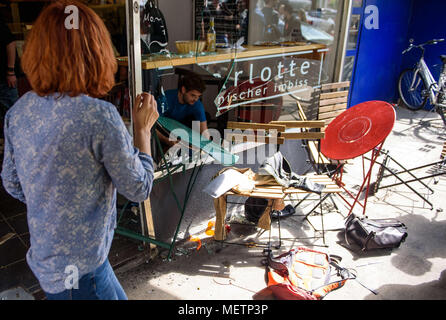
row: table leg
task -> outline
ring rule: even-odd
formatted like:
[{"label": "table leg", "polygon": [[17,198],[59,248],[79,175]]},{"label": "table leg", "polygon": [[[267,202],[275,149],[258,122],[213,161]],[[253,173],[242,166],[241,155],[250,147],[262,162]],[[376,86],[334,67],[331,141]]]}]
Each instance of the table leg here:
[{"label": "table leg", "polygon": [[270,199],[269,198],[267,207],[257,223],[257,227],[261,228],[265,230],[270,230],[271,221],[270,214],[275,201]]},{"label": "table leg", "polygon": [[226,236],[225,224],[225,220],[227,209],[227,196],[224,195],[220,197],[215,199],[214,200],[214,205],[216,213],[216,217],[215,230],[214,239],[220,241],[225,240]]}]

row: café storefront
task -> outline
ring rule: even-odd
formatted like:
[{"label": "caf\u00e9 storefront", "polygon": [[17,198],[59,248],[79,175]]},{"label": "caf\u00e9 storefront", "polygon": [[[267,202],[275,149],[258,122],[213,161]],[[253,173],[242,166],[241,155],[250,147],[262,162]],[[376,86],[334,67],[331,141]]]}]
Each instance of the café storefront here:
[{"label": "caf\u00e9 storefront", "polygon": [[[152,1],[138,8],[126,6],[129,25],[127,32],[129,53],[118,59],[121,66],[129,70],[130,97],[141,91],[151,91],[158,97],[165,91],[176,87],[178,78],[186,69],[199,74],[208,86],[202,97],[207,117],[208,126],[214,141],[235,157],[217,158],[212,153],[201,150],[199,162],[172,158],[163,163],[182,163],[186,174],[172,174],[163,164],[159,167],[160,181],[156,183],[149,202],[142,204],[142,224],[148,226],[146,235],[157,239],[156,244],[163,246],[184,237],[185,228],[193,230],[196,212],[212,206],[212,200],[201,190],[223,166],[246,166],[249,154],[256,147],[247,143],[228,143],[225,134],[227,121],[266,123],[275,120],[299,120],[297,114],[296,99],[311,106],[311,91],[324,83],[335,82],[342,80],[342,68],[334,68],[339,65],[346,43],[346,22],[349,12],[349,5],[343,1],[291,1],[286,3],[278,1],[227,1],[222,3],[210,1],[186,1],[174,6],[165,1]],[[304,153],[295,152],[300,147],[295,142],[281,147],[283,153],[289,153],[300,172],[308,170]],[[211,20],[215,22],[216,38],[216,51],[208,50],[206,40]],[[151,26],[163,20],[164,44],[146,25],[147,20],[152,22]],[[184,51],[178,43],[191,40],[190,47]],[[263,161],[260,156],[249,164],[255,168]],[[296,19],[299,23],[292,32],[285,32]],[[153,46],[152,39],[159,52],[147,53],[146,49]],[[291,17],[286,10],[293,12]],[[191,12],[190,16],[183,12]],[[188,210],[189,204],[193,209]]]},{"label": "caf\u00e9 storefront", "polygon": [[[118,205],[119,218],[116,236],[129,238],[143,244],[139,247],[145,249],[155,246],[172,254],[174,243],[192,231],[200,212],[209,210],[213,200],[201,190],[218,171],[227,166],[258,168],[263,159],[257,156],[249,163],[249,156],[260,145],[242,141],[238,143],[224,141],[227,121],[266,123],[275,120],[299,120],[296,104],[298,100],[311,114],[312,92],[323,84],[348,80],[351,75],[351,60],[345,57],[347,47],[353,45],[357,39],[357,25],[351,23],[351,11],[359,1],[327,0],[240,0],[213,1],[199,0],[143,0],[139,1],[109,0],[85,1],[104,21],[111,35],[119,67],[115,87],[105,99],[115,104],[131,133],[131,111],[133,98],[142,91],[148,91],[161,99],[165,91],[176,88],[179,76],[188,70],[200,75],[207,87],[201,99],[205,108],[208,127],[213,138],[212,143],[222,148],[217,150],[226,157],[219,158],[214,151],[202,147],[200,138],[194,145],[193,130],[185,132],[191,135],[192,152],[172,153],[161,151],[153,140],[153,152],[157,159],[156,179],[150,199],[143,203],[137,204],[121,199]],[[23,44],[35,18],[48,1],[25,1],[11,0],[0,4],[1,14],[16,38],[18,56],[21,57]],[[291,160],[295,173],[309,171],[305,153],[296,141],[281,146],[281,152]],[[215,24],[215,50],[210,50],[208,38],[211,21]],[[19,96],[30,89],[23,74],[18,80]],[[168,120],[160,126],[170,132],[176,130]]]}]

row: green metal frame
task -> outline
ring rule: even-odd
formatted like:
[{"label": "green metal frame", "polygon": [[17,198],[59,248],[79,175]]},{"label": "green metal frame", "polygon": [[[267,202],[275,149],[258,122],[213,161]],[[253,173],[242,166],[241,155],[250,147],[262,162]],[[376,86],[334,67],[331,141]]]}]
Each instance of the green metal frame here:
[{"label": "green metal frame", "polygon": [[[180,212],[180,217],[172,241],[169,243],[157,240],[151,237],[146,236],[120,226],[119,225],[125,210],[129,202],[126,203],[120,212],[118,220],[118,226],[115,231],[115,233],[130,238],[147,243],[152,243],[163,248],[169,249],[167,259],[171,262],[172,253],[175,246],[178,234],[191,193],[199,173],[205,162],[201,162],[198,166],[198,162],[195,162],[190,178],[187,184],[185,196],[182,205],[173,187],[172,174],[176,172],[178,169],[183,168],[183,175],[186,170],[185,164],[179,164],[171,167],[167,161],[160,142],[156,134],[151,135],[154,137],[158,148],[162,156],[162,160],[164,164],[163,169],[167,171],[167,175],[153,182],[156,183],[168,178],[169,180],[170,191],[174,197],[177,207]],[[140,206],[140,215],[143,215],[144,206]],[[144,228],[144,224],[140,227]]]}]

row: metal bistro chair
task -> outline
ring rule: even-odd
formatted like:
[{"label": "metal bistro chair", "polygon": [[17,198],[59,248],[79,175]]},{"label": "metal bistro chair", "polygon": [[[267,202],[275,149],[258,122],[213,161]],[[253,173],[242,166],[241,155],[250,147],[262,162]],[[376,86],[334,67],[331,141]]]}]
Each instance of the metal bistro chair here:
[{"label": "metal bistro chair", "polygon": [[[325,129],[325,136],[320,142],[320,149],[317,150],[317,156],[322,155],[329,159],[344,161],[361,157],[363,158],[363,167],[362,182],[358,192],[354,192],[348,189],[342,179],[342,164],[338,165],[339,169],[329,175],[332,180],[342,189],[342,192],[336,193],[347,205],[349,208],[348,216],[352,213],[357,204],[362,208],[362,214],[365,215],[368,196],[371,189],[371,175],[373,166],[376,162],[386,138],[391,131],[396,117],[394,109],[389,103],[382,101],[368,101],[359,104],[351,108],[344,111],[334,119],[330,123]],[[319,202],[310,210],[309,214],[313,212],[330,195],[328,194],[321,198]],[[365,188],[365,197],[360,201],[360,195]],[[365,166],[364,159],[370,160],[369,167]],[[371,152],[371,157],[368,159],[365,155]],[[299,202],[295,207],[299,206],[301,202]],[[349,198],[353,199],[351,202]]]},{"label": "metal bistro chair", "polygon": [[[314,118],[318,120],[324,120],[327,127],[336,117],[346,110],[349,91],[350,81],[346,82],[329,83],[321,85],[320,89],[315,89],[312,95],[312,109],[316,106],[316,110],[308,110],[306,114],[300,102],[297,100],[298,113],[301,120],[306,121],[308,120],[308,114],[310,114],[310,118]],[[310,140],[304,140],[303,145],[306,149],[309,157],[309,161],[316,172],[325,172],[331,175],[337,172],[341,172],[344,165],[348,163],[346,160],[337,160],[328,158],[320,152],[320,146],[318,141]],[[325,127],[320,130],[325,132]]]},{"label": "metal bistro chair", "polygon": [[[273,121],[268,124],[237,122],[228,122],[228,128],[232,129],[249,130],[247,134],[240,133],[234,133],[232,137],[252,141],[265,142],[265,136],[268,140],[267,144],[275,140],[278,146],[284,143],[285,140],[302,139],[316,140],[324,137],[324,132],[311,132],[302,129],[316,128],[321,129],[324,125],[324,121]],[[272,209],[277,207],[279,202],[285,201],[285,198],[293,194],[299,194],[304,195],[311,192],[297,188],[286,188],[274,182],[267,185],[262,185],[256,186],[253,190],[241,192],[235,192],[231,190],[214,200],[214,204],[216,212],[215,240],[222,241],[226,239],[226,231],[224,227],[227,207],[229,196],[263,198],[268,200],[268,205],[259,220],[258,227],[271,232],[271,219]],[[325,187],[322,191],[321,196],[328,194],[337,193],[342,191],[331,178],[324,174],[306,174],[313,181],[325,185]],[[322,238],[325,246],[325,234],[323,229],[322,236],[316,236],[312,238]],[[280,226],[280,216],[278,220],[279,230],[279,240],[281,243]],[[321,215],[321,222],[323,227],[323,215]],[[229,135],[226,139],[232,139]],[[304,218],[308,221],[308,215]],[[300,132],[295,129],[300,129]]]},{"label": "metal bistro chair", "polygon": [[[381,154],[384,155],[382,162],[375,162],[380,166],[377,175],[376,180],[371,191],[376,192],[380,189],[387,188],[404,184],[408,188],[425,202],[430,205],[432,211],[434,206],[428,199],[417,190],[409,184],[417,182],[428,190],[432,195],[435,191],[422,181],[429,178],[434,178],[446,174],[446,142],[445,140],[439,161],[408,169],[405,167],[398,161],[390,155],[388,150],[381,150]],[[397,182],[384,185],[381,184],[384,178],[394,177],[399,181]],[[431,167],[424,176],[416,176],[413,172],[429,167]],[[398,170],[390,167],[390,163],[397,165],[399,169]],[[434,180],[434,184],[439,181]],[[389,172],[386,175],[385,172]]]}]

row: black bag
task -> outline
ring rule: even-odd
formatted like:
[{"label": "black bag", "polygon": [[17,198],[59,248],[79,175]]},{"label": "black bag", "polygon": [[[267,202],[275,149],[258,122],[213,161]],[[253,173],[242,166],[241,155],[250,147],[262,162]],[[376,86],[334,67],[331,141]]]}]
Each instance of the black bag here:
[{"label": "black bag", "polygon": [[399,247],[402,242],[404,242],[407,236],[407,227],[401,222],[396,219],[388,218],[390,219],[369,219],[365,217],[357,217],[353,214],[350,214],[345,221],[345,239],[348,245],[349,243],[354,242],[361,247],[362,252],[375,249],[394,248]]},{"label": "black bag", "polygon": [[259,220],[265,211],[268,205],[268,200],[263,198],[261,198],[249,197],[245,202],[245,216],[247,220],[254,223],[258,223]]}]

